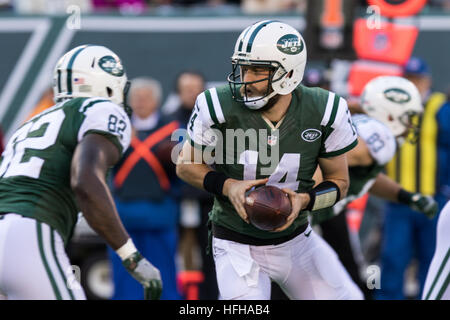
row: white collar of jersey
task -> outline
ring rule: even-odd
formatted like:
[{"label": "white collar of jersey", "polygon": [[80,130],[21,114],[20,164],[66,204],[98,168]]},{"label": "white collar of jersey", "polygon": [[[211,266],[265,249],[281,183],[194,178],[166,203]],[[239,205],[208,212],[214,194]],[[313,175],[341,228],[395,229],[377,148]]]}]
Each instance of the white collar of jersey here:
[{"label": "white collar of jersey", "polygon": [[268,125],[271,129],[273,132],[273,130],[277,130],[281,125],[283,121],[286,116],[286,113],[277,123],[275,126],[273,124],[266,116],[262,115],[261,116],[263,119]]},{"label": "white collar of jersey", "polygon": [[131,121],[133,125],[134,128],[139,131],[142,130],[149,130],[153,129],[157,125],[159,118],[159,112],[155,112],[146,118],[140,118],[135,114],[132,115],[132,117]]}]

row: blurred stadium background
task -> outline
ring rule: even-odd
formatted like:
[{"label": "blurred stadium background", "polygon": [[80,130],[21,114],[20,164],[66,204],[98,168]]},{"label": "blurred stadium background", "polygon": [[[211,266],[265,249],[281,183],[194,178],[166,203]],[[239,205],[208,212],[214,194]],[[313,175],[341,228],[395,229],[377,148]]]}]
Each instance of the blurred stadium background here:
[{"label": "blurred stadium background", "polygon": [[[120,55],[130,79],[142,76],[150,76],[160,81],[163,87],[163,112],[170,113],[178,106],[175,84],[176,77],[183,69],[197,70],[205,76],[209,86],[224,82],[231,69],[230,59],[237,36],[249,24],[267,18],[280,20],[289,23],[305,35],[308,52],[307,70],[315,67],[330,83],[331,89],[350,99],[357,96],[358,90],[348,85],[350,72],[358,58],[369,64],[368,70],[359,71],[368,73],[374,68],[380,72],[391,71],[395,73],[411,54],[422,57],[429,65],[433,78],[433,90],[448,92],[450,84],[450,66],[448,62],[450,50],[450,0],[429,0],[419,12],[403,16],[394,14],[391,18],[379,17],[377,7],[370,7],[366,1],[348,0],[99,0],[0,0],[0,122],[5,140],[39,106],[51,100],[52,70],[58,57],[71,48],[88,43],[105,45]],[[81,266],[82,282],[90,298],[108,298],[112,291],[104,245],[82,221],[71,248],[72,263]],[[359,232],[366,261],[377,264],[378,227],[382,218],[381,201],[370,197]],[[388,28],[384,30],[384,23],[407,26],[410,35],[418,31],[417,38],[413,34],[409,44],[403,45],[397,60],[392,60],[391,49],[401,43]],[[357,36],[356,20],[366,17],[366,34]],[[372,42],[366,49],[373,52],[365,55],[354,50],[365,39]],[[415,288],[413,283],[406,283],[413,296]],[[384,1],[393,5],[409,1]]]}]

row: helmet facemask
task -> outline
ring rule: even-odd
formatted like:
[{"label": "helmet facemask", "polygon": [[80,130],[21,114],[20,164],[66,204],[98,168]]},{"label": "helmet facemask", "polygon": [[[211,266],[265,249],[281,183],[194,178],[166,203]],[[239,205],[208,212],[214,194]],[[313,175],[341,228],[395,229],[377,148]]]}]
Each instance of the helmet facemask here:
[{"label": "helmet facemask", "polygon": [[[233,99],[238,102],[242,102],[249,108],[253,110],[258,110],[262,108],[267,104],[269,100],[277,94],[273,89],[272,84],[282,79],[287,73],[279,63],[275,61],[250,61],[248,60],[232,59],[232,72],[227,76]],[[246,82],[242,81],[244,77],[243,69],[247,67],[257,67],[267,69],[269,72],[268,76],[262,79]],[[267,87],[265,93],[262,95],[256,96],[248,96],[248,87],[246,86],[267,81]]]},{"label": "helmet facemask", "polygon": [[123,90],[123,107],[129,118],[131,118],[132,114],[132,109],[128,104],[128,95],[131,84],[132,83],[128,80],[127,80]]},{"label": "helmet facemask", "polygon": [[406,141],[412,144],[416,143],[419,137],[420,122],[420,118],[423,112],[420,94],[416,86],[410,81],[404,78],[396,76],[378,76],[367,83],[361,96],[361,107],[369,116],[383,123],[389,128],[396,139],[399,147]]},{"label": "helmet facemask", "polygon": [[418,140],[420,131],[420,113],[412,111],[407,111],[400,117],[399,118],[400,123],[405,126],[405,130],[404,134],[399,137],[401,137],[400,141],[407,141],[407,142],[412,144],[416,144]]}]

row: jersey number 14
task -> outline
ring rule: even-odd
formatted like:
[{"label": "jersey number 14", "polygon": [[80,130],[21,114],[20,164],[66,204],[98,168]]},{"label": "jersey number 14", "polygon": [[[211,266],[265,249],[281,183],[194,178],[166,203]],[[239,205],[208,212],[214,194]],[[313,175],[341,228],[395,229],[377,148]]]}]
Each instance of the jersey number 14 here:
[{"label": "jersey number 14", "polygon": [[[295,191],[298,189],[299,183],[297,179],[300,166],[300,154],[296,153],[284,153],[274,171],[269,177],[267,185],[275,186],[281,189],[284,188],[288,188]],[[256,179],[258,158],[258,152],[253,150],[246,150],[240,154],[239,163],[244,165],[244,171],[243,176],[244,180],[252,180]]]}]

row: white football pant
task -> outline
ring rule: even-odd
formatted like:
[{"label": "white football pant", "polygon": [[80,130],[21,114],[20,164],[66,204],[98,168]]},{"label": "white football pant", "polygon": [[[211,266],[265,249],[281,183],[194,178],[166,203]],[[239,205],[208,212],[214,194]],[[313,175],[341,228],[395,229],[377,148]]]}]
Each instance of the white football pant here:
[{"label": "white football pant", "polygon": [[221,239],[213,237],[213,251],[220,294],[220,298],[226,300],[234,299],[247,300],[269,300],[271,293],[271,280],[277,283],[290,299],[303,300],[327,300],[346,299],[363,300],[363,294],[350,277],[332,248],[308,226],[305,232],[284,243],[277,245],[254,246]]},{"label": "white football pant", "polygon": [[450,288],[449,284],[450,280],[450,202],[449,200],[442,210],[439,217],[437,225],[437,235],[435,252],[428,271],[422,296],[422,300],[450,300]]},{"label": "white football pant", "polygon": [[58,233],[47,225],[30,218],[26,218],[16,214],[11,213],[4,215],[0,215],[0,292],[5,295],[7,299],[31,300],[76,299],[86,299],[84,292],[72,271],[72,267],[65,252],[63,241]]}]

